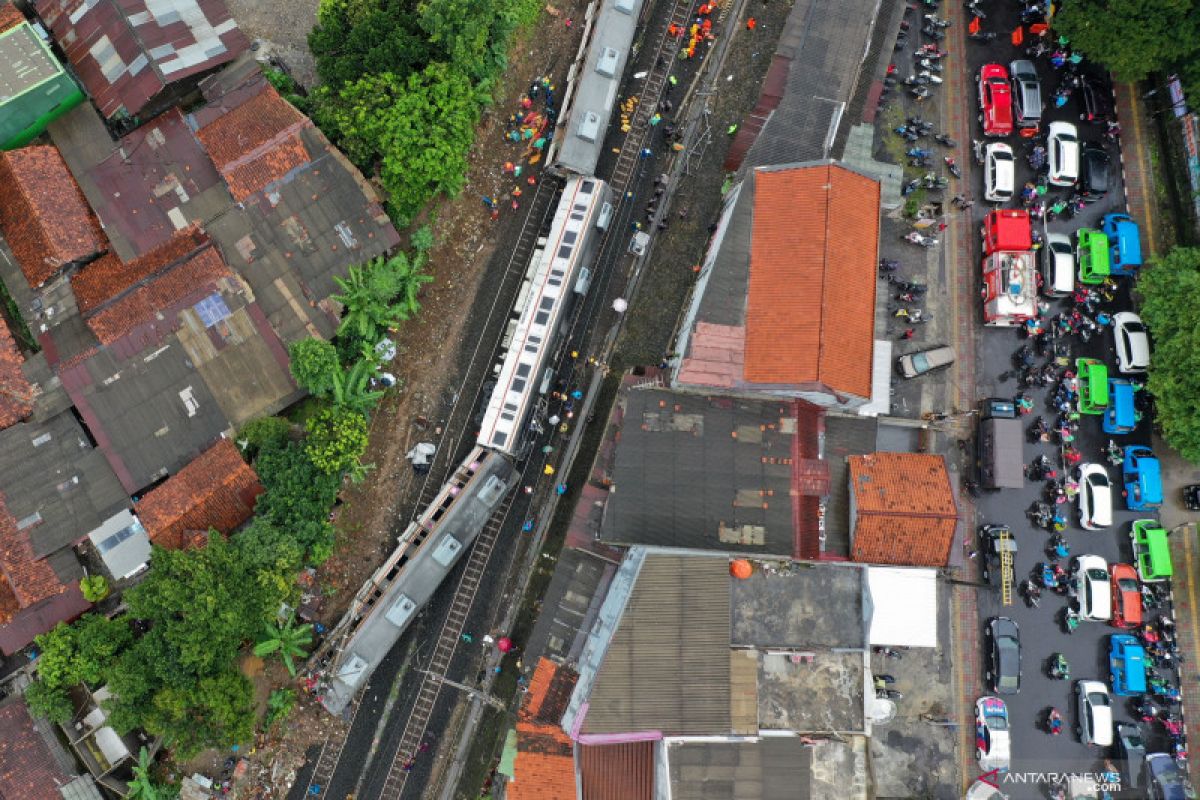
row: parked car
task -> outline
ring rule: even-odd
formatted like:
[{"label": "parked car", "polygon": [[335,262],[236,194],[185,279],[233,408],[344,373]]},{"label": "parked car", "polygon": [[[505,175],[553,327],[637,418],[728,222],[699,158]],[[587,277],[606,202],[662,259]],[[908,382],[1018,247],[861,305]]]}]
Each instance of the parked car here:
[{"label": "parked car", "polygon": [[1138,638],[1129,634],[1119,634],[1110,636],[1109,659],[1110,678],[1114,695],[1125,697],[1139,696],[1147,692],[1146,651]]},{"label": "parked car", "polygon": [[1047,142],[1049,170],[1048,180],[1051,185],[1063,187],[1074,186],[1079,176],[1079,141],[1076,126],[1067,122],[1056,121],[1049,124]]},{"label": "parked car", "polygon": [[1079,734],[1082,743],[1102,747],[1109,747],[1113,741],[1113,716],[1111,700],[1108,690],[1102,682],[1093,680],[1081,680],[1076,683],[1076,690],[1078,702]]},{"label": "parked car", "polygon": [[1080,618],[1085,620],[1100,621],[1108,621],[1112,616],[1110,578],[1106,561],[1098,555],[1081,555],[1075,560],[1075,579]]},{"label": "parked car", "polygon": [[988,143],[985,149],[985,186],[984,197],[988,202],[1004,203],[1011,199],[1015,191],[1015,163],[1012,149],[1005,143]]},{"label": "parked car", "polygon": [[1146,755],[1145,744],[1137,724],[1118,723],[1116,727],[1117,759],[1120,766],[1122,781],[1122,787],[1126,789],[1136,788],[1140,785],[1143,775],[1143,766]]},{"label": "parked car", "polygon": [[976,744],[976,756],[982,770],[1008,769],[1010,765],[1010,732],[1008,711],[1005,702],[998,697],[986,696],[977,699],[975,706]]},{"label": "parked car", "polygon": [[990,657],[987,678],[993,692],[1004,695],[1013,695],[1019,693],[1021,681],[1021,648],[1019,626],[1009,617],[995,617],[988,622],[988,636],[990,643]]},{"label": "parked car", "polygon": [[1127,506],[1130,510],[1141,511],[1158,508],[1163,503],[1163,496],[1160,463],[1151,450],[1143,445],[1130,445],[1124,449],[1123,474],[1124,494]]},{"label": "parked car", "polygon": [[983,126],[983,135],[1001,137],[1010,135],[1013,131],[1012,99],[1007,69],[1002,64],[987,64],[982,67],[977,79],[979,86],[979,92],[981,112],[980,118]]},{"label": "parked car", "polygon": [[1113,327],[1118,370],[1123,373],[1143,373],[1147,371],[1150,361],[1150,350],[1147,330],[1139,315],[1133,312],[1122,311],[1113,315]]},{"label": "parked car", "polygon": [[1049,232],[1045,234],[1045,245],[1042,249],[1042,267],[1043,273],[1042,290],[1045,295],[1053,297],[1063,297],[1072,295],[1075,287],[1074,273],[1075,269],[1074,251],[1069,236],[1061,233]]},{"label": "parked car", "polygon": [[1144,617],[1142,598],[1136,569],[1130,564],[1118,563],[1110,566],[1112,615],[1111,624],[1119,628],[1136,628],[1142,624]]},{"label": "parked car", "polygon": [[1084,76],[1080,89],[1084,109],[1080,116],[1080,120],[1103,124],[1113,118],[1113,106],[1111,90],[1108,86],[1094,78]]},{"label": "parked car", "polygon": [[1079,470],[1079,519],[1082,527],[1091,530],[1097,530],[1108,527],[1112,524],[1112,505],[1111,486],[1105,467],[1094,463],[1084,463]]},{"label": "parked car", "polygon": [[938,369],[949,367],[955,361],[955,355],[952,347],[945,345],[901,356],[897,363],[900,374],[906,378],[914,378]]},{"label": "parked car", "polygon": [[1185,774],[1180,770],[1173,757],[1166,753],[1155,753],[1145,757],[1145,765],[1147,796],[1153,800],[1187,800],[1196,796]]},{"label": "parked car", "polygon": [[1104,197],[1110,187],[1110,160],[1103,148],[1095,145],[1088,145],[1083,148],[1080,158],[1081,166],[1080,170],[1079,193],[1083,200],[1088,203],[1095,203]]},{"label": "parked car", "polygon": [[1156,519],[1140,519],[1134,521],[1131,526],[1130,535],[1134,557],[1139,579],[1144,583],[1168,580],[1173,576],[1173,567],[1168,540],[1168,533]]},{"label": "parked car", "polygon": [[1012,84],[1014,116],[1018,127],[1035,131],[1039,127],[1042,117],[1043,107],[1040,82],[1033,62],[1022,59],[1012,61],[1009,66]]}]

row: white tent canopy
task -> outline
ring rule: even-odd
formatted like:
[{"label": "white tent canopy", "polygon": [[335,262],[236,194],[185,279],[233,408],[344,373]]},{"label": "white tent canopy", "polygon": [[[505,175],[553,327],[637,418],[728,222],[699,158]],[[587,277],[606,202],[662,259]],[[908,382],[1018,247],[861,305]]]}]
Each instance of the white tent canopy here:
[{"label": "white tent canopy", "polygon": [[870,646],[937,647],[937,593],[936,570],[930,569],[867,567],[868,596],[867,615]]}]

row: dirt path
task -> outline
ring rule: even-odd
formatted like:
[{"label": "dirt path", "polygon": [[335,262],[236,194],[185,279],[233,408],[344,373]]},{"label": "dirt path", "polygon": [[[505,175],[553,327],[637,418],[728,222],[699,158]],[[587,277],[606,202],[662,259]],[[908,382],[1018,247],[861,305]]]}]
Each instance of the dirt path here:
[{"label": "dirt path", "polygon": [[[334,520],[339,540],[333,556],[318,570],[315,593],[320,597],[319,619],[328,626],[337,621],[358,589],[395,544],[395,537],[409,520],[419,487],[404,456],[416,441],[438,440],[438,424],[450,407],[446,401],[457,391],[471,348],[472,308],[489,304],[489,263],[495,252],[516,240],[522,214],[502,202],[501,219],[492,222],[479,197],[507,195],[514,181],[500,173],[504,160],[516,161],[521,147],[504,140],[505,121],[533,80],[546,73],[559,86],[578,45],[579,25],[567,36],[564,19],[582,16],[585,2],[557,3],[558,16],[544,13],[535,29],[514,49],[499,103],[482,119],[470,157],[467,186],[457,198],[436,202],[428,215],[436,236],[428,270],[436,279],[421,293],[422,312],[395,335],[398,355],[388,369],[398,377],[398,388],[389,392],[371,419],[371,443],[362,461],[376,466],[363,485],[345,487]],[[282,738],[260,739],[252,753],[248,796],[273,796],[258,793],[268,785],[285,786],[303,763],[306,749],[323,741],[334,721],[304,692]],[[540,176],[540,168],[528,169],[520,177]],[[503,259],[490,266],[503,269]]]}]

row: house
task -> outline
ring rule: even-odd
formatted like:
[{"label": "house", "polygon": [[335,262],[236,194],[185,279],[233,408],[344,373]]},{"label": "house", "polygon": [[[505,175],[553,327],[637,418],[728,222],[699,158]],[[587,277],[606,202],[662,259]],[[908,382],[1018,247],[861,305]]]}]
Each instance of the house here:
[{"label": "house", "polygon": [[0,229],[29,285],[36,289],[64,270],[89,262],[107,250],[107,243],[85,199],[57,149],[51,146],[32,146],[0,153],[0,185],[11,188],[0,201]]},{"label": "house", "polygon": [[753,169],[727,196],[725,207],[700,269],[692,303],[686,312],[672,362],[671,384],[682,391],[802,400],[818,406],[846,410],[864,407],[877,395],[887,396],[888,378],[876,368],[874,330],[879,228],[879,183],[836,162],[823,161]]},{"label": "house", "polygon": [[251,517],[257,496],[264,491],[252,467],[243,460],[234,443],[228,439],[222,439],[163,483],[150,491],[134,507],[153,544],[167,548],[182,548],[204,539],[211,528],[227,535]]},{"label": "house", "polygon": [[0,316],[0,431],[26,418],[33,411],[36,389],[29,381],[22,368],[25,360],[17,346],[6,321]]},{"label": "house", "polygon": [[0,798],[18,800],[101,800],[101,796],[90,776],[75,776],[72,760],[58,743],[44,721],[33,719],[23,699],[12,698],[0,706]]},{"label": "house", "polygon": [[108,120],[151,116],[172,104],[205,75],[248,49],[249,41],[236,24],[222,0],[34,0],[32,6],[64,53],[102,116]]},{"label": "house", "polygon": [[0,4],[0,88],[0,150],[12,149],[24,145],[44,132],[47,124],[82,102],[84,95],[22,13],[9,1]]},{"label": "house", "polygon": [[943,456],[930,454],[878,452],[849,458],[852,557],[855,561],[882,564],[940,567],[949,563],[958,525],[958,513],[954,490]]}]

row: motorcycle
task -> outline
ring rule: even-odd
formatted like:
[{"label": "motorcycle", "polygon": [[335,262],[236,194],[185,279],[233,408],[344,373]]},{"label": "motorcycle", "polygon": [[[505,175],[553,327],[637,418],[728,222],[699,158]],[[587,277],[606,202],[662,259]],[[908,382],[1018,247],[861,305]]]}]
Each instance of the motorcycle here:
[{"label": "motorcycle", "polygon": [[918,77],[924,77],[930,84],[935,86],[943,83],[943,78],[934,71],[926,69],[918,73]]},{"label": "motorcycle", "polygon": [[1046,552],[1048,558],[1061,559],[1069,558],[1070,554],[1070,548],[1061,533],[1055,533],[1050,539],[1047,545]]},{"label": "motorcycle", "polygon": [[1079,624],[1080,620],[1078,613],[1071,606],[1066,606],[1063,610],[1063,625],[1064,631],[1068,634],[1072,634]]},{"label": "motorcycle", "polygon": [[994,32],[975,31],[977,32],[970,32],[966,35],[970,40],[985,43],[992,42],[997,38],[997,34]]},{"label": "motorcycle", "polygon": [[919,294],[912,292],[901,292],[896,295],[896,299],[903,302],[914,303],[921,302],[922,298]]},{"label": "motorcycle", "polygon": [[952,20],[939,18],[936,14],[928,13],[924,15],[924,19],[928,25],[935,28],[944,29],[950,27]]},{"label": "motorcycle", "polygon": [[1122,448],[1114,441],[1110,439],[1108,443],[1107,452],[1107,459],[1110,465],[1121,465],[1124,461],[1124,453]]},{"label": "motorcycle", "polygon": [[922,235],[917,231],[912,231],[900,237],[910,243],[918,245],[923,247],[930,248],[937,246],[940,242],[936,237]]},{"label": "motorcycle", "polygon": [[948,179],[943,176],[939,176],[932,173],[927,173],[922,179],[922,184],[925,188],[933,190],[941,190],[947,188],[948,184]]},{"label": "motorcycle", "polygon": [[906,197],[913,193],[920,185],[920,180],[915,178],[903,184],[901,191],[902,195]]},{"label": "motorcycle", "polygon": [[901,266],[899,260],[885,258],[881,258],[879,262],[879,270],[881,274],[884,274],[894,272]]},{"label": "motorcycle", "polygon": [[917,64],[921,68],[926,71],[941,73],[944,69],[944,65],[938,60],[926,58],[919,58]]},{"label": "motorcycle", "polygon": [[920,324],[928,321],[929,317],[925,315],[924,311],[919,308],[910,309],[905,307],[900,307],[895,312],[894,316],[898,318],[902,318],[911,324]]},{"label": "motorcycle", "polygon": [[914,158],[927,158],[932,155],[932,151],[922,148],[915,147],[907,150],[906,152],[906,156]]},{"label": "motorcycle", "polygon": [[1053,679],[1066,681],[1070,679],[1070,665],[1064,654],[1060,653],[1055,653],[1051,658],[1048,669],[1048,676]]},{"label": "motorcycle", "polygon": [[1038,527],[1045,528],[1049,528],[1051,519],[1052,512],[1050,506],[1043,501],[1035,501],[1026,512],[1032,522]]},{"label": "motorcycle", "polygon": [[944,39],[945,33],[943,29],[937,28],[927,24],[921,28],[921,34],[930,39],[937,41]]},{"label": "motorcycle", "polygon": [[919,295],[924,295],[928,289],[927,285],[894,278],[894,276],[889,276],[888,279],[898,290],[905,292],[910,292]]},{"label": "motorcycle", "polygon": [[930,157],[926,156],[924,157],[913,157],[908,159],[908,165],[914,167],[928,168],[932,167],[933,163]]},{"label": "motorcycle", "polygon": [[1038,416],[1029,430],[1028,437],[1030,442],[1043,442],[1049,440],[1049,429],[1043,417]]},{"label": "motorcycle", "polygon": [[903,84],[910,86],[923,86],[931,83],[930,79],[923,74],[919,74],[917,75],[911,75],[903,80]]},{"label": "motorcycle", "polygon": [[974,16],[977,18],[982,19],[986,18],[985,12],[979,7],[978,0],[967,0],[964,3],[964,8]]},{"label": "motorcycle", "polygon": [[899,650],[885,646],[873,646],[872,649],[873,653],[892,659],[900,659],[903,657],[903,653]]},{"label": "motorcycle", "polygon": [[1040,606],[1041,589],[1035,584],[1031,578],[1027,578],[1025,582],[1022,584],[1022,588],[1027,607],[1035,608]]},{"label": "motorcycle", "polygon": [[919,85],[909,89],[910,94],[919,102],[923,102],[932,94],[927,86]]},{"label": "motorcycle", "polygon": [[951,148],[957,147],[957,142],[946,134],[944,133],[938,133],[933,136],[934,140],[944,147]]},{"label": "motorcycle", "polygon": [[946,155],[943,159],[949,170],[954,177],[961,179],[962,175],[960,167],[957,164],[954,158]]},{"label": "motorcycle", "polygon": [[1047,714],[1046,729],[1048,734],[1057,735],[1061,734],[1063,727],[1063,717],[1057,708],[1051,707]]}]

